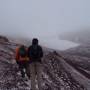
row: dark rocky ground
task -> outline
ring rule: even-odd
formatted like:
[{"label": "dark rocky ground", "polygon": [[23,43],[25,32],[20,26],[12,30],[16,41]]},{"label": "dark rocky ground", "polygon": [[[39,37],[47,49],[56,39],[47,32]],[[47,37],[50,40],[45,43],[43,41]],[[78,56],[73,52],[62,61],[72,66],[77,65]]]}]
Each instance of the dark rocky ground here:
[{"label": "dark rocky ground", "polygon": [[[83,56],[74,54],[70,54],[66,52],[64,55],[64,53],[50,52],[48,51],[47,53],[45,50],[45,54],[42,60],[42,66],[43,70],[42,75],[42,84],[43,90],[90,90],[90,58],[86,56],[87,57]],[[0,41],[0,90],[30,90],[30,86],[27,82],[22,79],[20,74],[19,73],[18,67],[16,63],[15,62],[14,56],[15,52],[15,49],[18,44],[12,43],[8,41]]]}]

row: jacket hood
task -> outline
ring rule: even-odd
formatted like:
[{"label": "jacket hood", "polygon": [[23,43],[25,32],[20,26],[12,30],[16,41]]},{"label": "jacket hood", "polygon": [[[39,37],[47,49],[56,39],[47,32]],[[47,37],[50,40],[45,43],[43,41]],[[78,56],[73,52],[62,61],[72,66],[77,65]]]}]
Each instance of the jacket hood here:
[{"label": "jacket hood", "polygon": [[32,45],[38,45],[38,39],[36,38],[35,37],[32,41]]}]

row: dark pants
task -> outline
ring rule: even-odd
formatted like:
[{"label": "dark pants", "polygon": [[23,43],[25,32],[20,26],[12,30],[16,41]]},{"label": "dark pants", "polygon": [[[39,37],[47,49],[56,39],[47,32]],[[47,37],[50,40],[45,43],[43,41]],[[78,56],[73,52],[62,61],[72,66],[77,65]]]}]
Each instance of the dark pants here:
[{"label": "dark pants", "polygon": [[[30,77],[30,66],[28,61],[22,61],[18,63],[20,72],[21,72],[22,77],[25,77],[25,73],[28,77],[29,79]],[[25,68],[25,72],[24,70]]]}]

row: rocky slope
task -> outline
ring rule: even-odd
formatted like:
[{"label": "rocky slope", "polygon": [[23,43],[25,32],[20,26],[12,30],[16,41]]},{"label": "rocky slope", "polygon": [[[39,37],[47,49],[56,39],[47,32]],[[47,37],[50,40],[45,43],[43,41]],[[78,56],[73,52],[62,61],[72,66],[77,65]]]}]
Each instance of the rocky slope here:
[{"label": "rocky slope", "polygon": [[64,53],[68,53],[70,55],[75,55],[83,57],[87,57],[90,58],[90,44],[83,44],[85,45],[81,45],[75,48],[72,48],[65,51]]},{"label": "rocky slope", "polygon": [[84,29],[82,30],[75,31],[71,32],[65,33],[61,35],[60,34],[60,39],[62,39],[72,41],[77,43],[86,44],[90,44],[90,29]]},{"label": "rocky slope", "polygon": [[[82,58],[80,58],[78,57],[78,59],[76,57],[75,58],[73,57],[74,58],[70,57],[70,55],[64,54],[62,53],[62,54],[59,54],[57,52],[50,52],[49,51],[46,53],[45,54],[42,60],[42,69],[43,69],[43,72],[42,72],[42,87],[43,87],[43,90],[90,90],[90,78],[87,77],[86,75],[81,72],[81,73],[80,70],[74,67],[82,67],[80,69],[81,69],[89,75],[90,67],[89,66],[90,66],[90,64],[87,61],[86,64],[84,64],[84,60],[86,60],[89,61],[90,60],[90,58],[84,58],[82,57]],[[2,41],[0,42],[0,90],[30,90],[30,85],[29,85],[30,83],[28,84],[28,82],[24,81],[24,79],[21,78],[21,75],[19,73],[18,67],[15,61],[15,63],[14,54],[15,54],[15,49],[18,44],[12,43],[8,41],[7,43],[6,41]],[[86,64],[88,64],[88,67],[86,67]],[[83,61],[82,58],[84,59]],[[80,63],[78,63],[80,61]],[[73,64],[71,62],[73,62]],[[82,63],[81,65],[80,63]]]}]

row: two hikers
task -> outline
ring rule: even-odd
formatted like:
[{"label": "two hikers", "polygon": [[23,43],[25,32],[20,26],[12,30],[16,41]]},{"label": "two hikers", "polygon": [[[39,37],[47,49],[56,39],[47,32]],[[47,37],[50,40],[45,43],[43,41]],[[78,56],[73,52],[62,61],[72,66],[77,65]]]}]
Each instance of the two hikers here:
[{"label": "two hikers", "polygon": [[[39,44],[38,46],[38,40],[39,39],[35,38],[32,40],[32,45],[28,47],[30,48],[27,48],[26,53],[26,55],[24,55],[20,56],[21,52],[20,54],[19,50],[21,50],[20,48],[17,50],[18,52],[16,54],[17,57],[16,58],[17,63],[19,66],[19,68],[23,77],[25,76],[25,74],[23,70],[23,67],[26,71],[27,76],[31,79],[31,88],[32,90],[36,90],[36,73],[37,75],[38,86],[39,90],[42,90],[41,85],[42,81],[41,83],[41,76],[42,78],[41,74],[42,70],[41,63],[41,58],[43,57],[43,53],[42,48]],[[24,50],[20,51],[22,52]],[[24,53],[25,52],[22,53],[23,55]],[[24,45],[23,47],[25,47]]]}]

